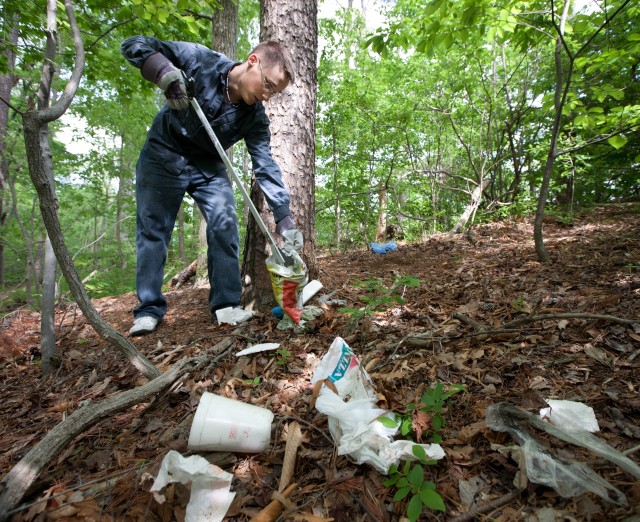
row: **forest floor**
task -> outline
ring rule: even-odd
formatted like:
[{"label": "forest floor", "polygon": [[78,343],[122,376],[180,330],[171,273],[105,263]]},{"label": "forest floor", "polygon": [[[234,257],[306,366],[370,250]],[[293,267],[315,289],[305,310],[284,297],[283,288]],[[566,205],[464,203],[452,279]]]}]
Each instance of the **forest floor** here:
[{"label": "forest floor", "polygon": [[[446,424],[440,431],[445,457],[424,469],[444,501],[446,513],[425,509],[419,520],[458,521],[600,521],[639,520],[640,480],[604,458],[530,427],[526,430],[560,460],[584,462],[627,498],[624,507],[590,492],[564,498],[547,485],[533,484],[518,473],[517,445],[511,435],[488,429],[484,419],[489,406],[504,402],[537,414],[547,398],[576,401],[593,408],[600,430],[596,437],[640,463],[640,203],[599,207],[566,225],[550,220],[543,229],[552,263],[539,264],[534,250],[532,219],[474,226],[471,233],[449,238],[444,234],[415,245],[398,242],[399,250],[382,255],[364,249],[326,255],[319,260],[324,288],[309,304],[330,293],[351,308],[363,307],[362,295],[381,305],[379,310],[356,321],[353,315],[327,307],[307,334],[277,330],[277,317],[261,313],[242,328],[212,324],[206,304],[208,290],[185,287],[167,293],[169,312],[156,332],[132,341],[163,372],[183,357],[201,354],[233,335],[232,349],[213,355],[218,362],[188,374],[172,392],[150,403],[140,404],[97,423],[75,439],[34,482],[12,520],[183,520],[189,496],[188,486],[173,485],[166,489],[167,501],[160,506],[148,491],[168,450],[188,455],[187,442],[191,421],[203,390],[270,409],[275,415],[269,449],[259,454],[200,453],[233,476],[232,489],[237,494],[224,520],[245,522],[269,502],[282,474],[286,435],[297,421],[303,434],[292,477],[298,486],[280,520],[333,521],[400,521],[406,512],[408,498],[393,502],[395,488],[383,485],[387,478],[369,464],[356,464],[335,450],[325,415],[313,407],[312,373],[337,336],[344,338],[370,376],[383,408],[404,414],[436,385],[464,385],[466,390],[449,397],[442,412]],[[39,315],[22,310],[6,316],[0,328],[0,448],[0,473],[3,477],[52,428],[87,401],[94,403],[146,382],[123,357],[96,334],[72,303],[59,310],[56,319],[61,366],[45,380],[39,374]],[[98,312],[120,332],[127,333],[136,299],[133,293],[93,301]],[[282,350],[238,357],[234,354],[251,344],[277,342]],[[414,416],[414,428],[428,428],[423,443],[433,440],[433,416],[428,413]],[[418,279],[418,286],[392,286],[401,275]],[[404,304],[385,299],[400,294]],[[567,314],[586,314],[581,318],[562,317]],[[582,478],[567,485],[586,484]],[[369,281],[367,289],[357,282]]]}]

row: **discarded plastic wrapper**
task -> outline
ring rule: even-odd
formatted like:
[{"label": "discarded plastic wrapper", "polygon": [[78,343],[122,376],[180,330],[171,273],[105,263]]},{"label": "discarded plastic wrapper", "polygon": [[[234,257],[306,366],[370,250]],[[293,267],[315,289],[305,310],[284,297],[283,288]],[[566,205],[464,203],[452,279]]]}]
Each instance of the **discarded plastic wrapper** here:
[{"label": "discarded plastic wrapper", "polygon": [[397,250],[397,246],[395,242],[392,241],[387,243],[382,243],[370,242],[370,246],[373,252],[377,254],[385,254]]},{"label": "discarded plastic wrapper", "polygon": [[253,317],[254,313],[249,311],[243,310],[236,307],[228,307],[216,310],[216,318],[219,324],[227,324],[236,325],[246,319],[246,316],[249,312]]},{"label": "discarded plastic wrapper", "polygon": [[[396,464],[401,460],[415,460],[412,450],[415,443],[404,440],[393,441],[393,437],[398,433],[398,427],[387,428],[377,418],[384,416],[395,419],[393,412],[376,407],[377,398],[368,374],[360,365],[355,355],[344,340],[337,336],[317,367],[312,380],[313,384],[327,379],[333,383],[338,393],[334,393],[326,385],[322,387],[316,402],[316,409],[328,416],[328,425],[333,438],[338,448],[338,454],[347,456],[358,464],[369,463],[386,476],[391,465]],[[443,449],[438,444],[420,444],[430,459],[439,459],[445,456]]]},{"label": "discarded plastic wrapper", "polygon": [[506,402],[490,405],[486,414],[486,424],[491,429],[502,432],[508,432],[522,448],[527,477],[531,482],[550,486],[563,497],[576,496],[588,491],[592,492],[604,499],[616,504],[626,506],[627,502],[624,494],[598,475],[584,463],[568,460],[552,455],[551,450],[544,447],[525,429],[525,425],[544,431],[562,440],[585,448],[617,465],[635,477],[640,478],[640,466],[595,436],[586,431],[569,432],[542,420],[537,416]]},{"label": "discarded plastic wrapper", "polygon": [[185,516],[185,522],[198,522],[202,521],[215,522],[223,520],[235,496],[235,492],[231,492],[230,488],[233,475],[210,463],[205,459],[197,455],[186,457],[171,449],[165,456],[157,476],[150,490],[157,502],[162,504],[166,499],[161,492],[169,483],[178,482],[184,484],[191,483],[191,493]]},{"label": "discarded plastic wrapper", "polygon": [[240,351],[235,354],[237,356],[241,356],[246,355],[268,351],[276,350],[280,345],[280,343],[260,343],[262,344],[257,344],[246,348]]},{"label": "discarded plastic wrapper", "polygon": [[563,400],[545,399],[549,407],[540,410],[540,417],[548,421],[552,424],[568,432],[572,433],[586,431],[593,433],[600,430],[593,408],[579,402]]},{"label": "discarded plastic wrapper", "polygon": [[[302,287],[301,294],[300,298],[303,306],[323,288],[323,286],[321,282],[317,280],[312,280],[307,283]],[[281,307],[277,306],[272,309],[272,313],[278,318],[281,319],[284,317],[284,313]]]},{"label": "discarded plastic wrapper", "polygon": [[297,324],[300,322],[303,306],[301,296],[302,289],[307,281],[307,274],[306,265],[297,252],[291,251],[286,254],[292,261],[291,266],[283,266],[277,263],[273,256],[268,258],[266,262],[266,267],[270,274],[273,292],[276,300],[285,313]]}]

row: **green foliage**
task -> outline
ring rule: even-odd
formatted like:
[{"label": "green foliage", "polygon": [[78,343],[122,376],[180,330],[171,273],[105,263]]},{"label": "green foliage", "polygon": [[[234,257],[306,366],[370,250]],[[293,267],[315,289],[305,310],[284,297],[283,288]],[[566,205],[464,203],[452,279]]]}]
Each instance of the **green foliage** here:
[{"label": "green foliage", "polygon": [[[427,466],[435,465],[435,461],[429,460],[423,447],[415,444],[411,450],[417,462],[405,461],[401,467],[394,464],[390,467],[388,479],[384,482],[384,486],[395,488],[393,501],[397,502],[407,499],[406,512],[407,518],[412,522],[417,520],[425,508],[437,511],[446,511],[443,499],[436,490],[435,482],[425,480]],[[452,385],[446,391],[442,383],[438,382],[423,393],[419,405],[409,404],[405,415],[396,415],[395,420],[384,416],[378,420],[386,426],[392,428],[398,426],[401,434],[406,437],[427,438],[435,443],[440,443],[442,439],[439,433],[445,425],[443,414],[446,402],[454,395],[467,389],[463,386],[456,384]],[[414,431],[413,415],[417,410],[430,416],[431,427],[423,429],[418,435]]]},{"label": "green foliage", "polygon": [[[452,396],[466,390],[465,385],[453,384],[446,391],[442,383],[438,382],[434,386],[429,388],[423,393],[419,406],[412,403],[407,405],[407,414],[396,414],[395,420],[383,417],[380,420],[385,426],[390,427],[398,426],[401,435],[405,437],[415,438],[419,440],[427,439],[439,444],[442,440],[440,433],[446,423],[442,413],[446,403]],[[428,415],[430,426],[427,427],[421,426],[420,434],[415,432],[415,426],[420,424],[415,424],[413,418],[415,412],[421,412]]]},{"label": "green foliage", "polygon": [[276,352],[276,363],[281,366],[286,367],[289,363],[292,356],[291,352],[285,348],[279,348]]},{"label": "green foliage", "polygon": [[393,294],[399,287],[408,288],[413,288],[418,287],[420,283],[419,279],[412,276],[397,276],[393,283],[390,287],[386,287],[383,279],[374,279],[354,282],[354,286],[364,291],[366,295],[360,295],[359,298],[366,306],[363,308],[355,308],[343,307],[338,309],[338,311],[351,315],[353,319],[358,319],[367,315],[371,315],[377,311],[380,311],[396,304],[404,304],[405,302],[401,295]]},{"label": "green foliage", "polygon": [[433,465],[435,461],[428,461],[424,449],[420,446],[416,445],[411,449],[418,462],[413,464],[407,460],[400,469],[395,464],[390,467],[389,477],[383,484],[387,487],[392,487],[396,489],[393,499],[394,503],[408,498],[406,509],[406,515],[410,522],[415,522],[420,517],[424,508],[432,510],[445,512],[446,508],[441,495],[437,492],[435,482],[425,480],[426,466]]}]

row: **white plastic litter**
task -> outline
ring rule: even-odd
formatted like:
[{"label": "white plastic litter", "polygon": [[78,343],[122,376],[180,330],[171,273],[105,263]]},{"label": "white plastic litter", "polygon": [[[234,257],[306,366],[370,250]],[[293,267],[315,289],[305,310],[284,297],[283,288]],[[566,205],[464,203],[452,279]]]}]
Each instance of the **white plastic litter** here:
[{"label": "white plastic litter", "polygon": [[594,433],[600,430],[593,408],[578,402],[563,400],[545,399],[550,408],[540,409],[540,417],[545,420],[569,433],[573,433],[586,431]]},{"label": "white plastic litter", "polygon": [[224,323],[228,324],[235,325],[242,323],[252,318],[255,314],[251,311],[248,311],[238,307],[229,307],[217,310],[216,311],[216,317],[219,324],[223,324]]},{"label": "white plastic litter", "polygon": [[[405,440],[393,441],[393,437],[398,433],[398,427],[390,428],[384,426],[377,418],[384,416],[394,419],[395,415],[390,411],[381,409],[376,406],[377,399],[371,380],[367,373],[360,365],[354,353],[343,339],[337,337],[321,360],[315,371],[312,382],[328,380],[332,382],[337,390],[337,394],[324,384],[321,389],[316,402],[316,409],[328,416],[328,427],[337,446],[339,455],[345,455],[358,464],[369,463],[386,476],[391,465],[396,464],[401,460],[415,460],[412,450],[414,442]],[[430,459],[439,459],[445,456],[443,449],[438,444],[420,444]]]},{"label": "white plastic litter", "polygon": [[189,502],[186,508],[185,522],[199,522],[203,521],[216,522],[223,520],[235,496],[235,492],[231,492],[230,488],[233,475],[210,463],[205,459],[197,455],[185,457],[172,449],[165,455],[158,474],[150,490],[158,503],[164,503],[165,497],[161,492],[169,483],[178,482],[184,484],[191,483],[191,493]]},{"label": "white plastic litter", "polygon": [[305,285],[302,289],[301,296],[302,304],[305,304],[324,287],[321,282],[317,280],[312,280]]},{"label": "white plastic litter", "polygon": [[240,356],[252,354],[262,352],[276,350],[280,345],[280,343],[263,343],[261,344],[257,344],[246,348],[236,353],[236,356]]}]

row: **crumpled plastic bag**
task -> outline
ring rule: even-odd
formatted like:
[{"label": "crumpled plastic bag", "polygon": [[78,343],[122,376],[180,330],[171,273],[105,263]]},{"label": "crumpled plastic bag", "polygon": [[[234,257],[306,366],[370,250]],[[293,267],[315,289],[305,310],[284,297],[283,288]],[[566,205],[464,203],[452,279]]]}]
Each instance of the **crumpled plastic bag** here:
[{"label": "crumpled plastic bag", "polygon": [[[337,446],[339,455],[345,455],[358,464],[368,463],[383,474],[387,474],[392,464],[398,464],[400,460],[416,460],[411,448],[417,443],[404,440],[393,441],[393,437],[398,433],[398,427],[387,427],[377,420],[383,416],[395,419],[393,412],[376,407],[377,398],[370,377],[360,365],[354,353],[342,338],[337,337],[321,360],[312,379],[313,384],[326,380],[332,383],[338,393],[333,392],[326,384],[322,386],[315,405],[317,410],[328,416],[328,427]],[[445,456],[443,449],[438,444],[419,444],[425,451],[428,457],[435,460]]]},{"label": "crumpled plastic bag", "polygon": [[373,252],[377,254],[385,254],[397,250],[397,244],[392,241],[387,243],[382,243],[370,242],[370,246]]},{"label": "crumpled plastic bag", "polygon": [[275,327],[279,330],[293,330],[295,334],[304,333],[310,331],[310,326],[309,322],[318,317],[324,313],[324,309],[311,305],[307,305],[302,308],[300,318],[297,324],[294,321],[289,315],[285,314]]},{"label": "crumpled plastic bag", "polygon": [[230,491],[233,475],[210,463],[202,457],[197,455],[186,457],[171,449],[164,458],[157,476],[150,490],[157,502],[162,504],[166,499],[162,492],[167,485],[174,482],[191,485],[191,493],[185,516],[185,522],[199,522],[205,520],[212,522],[217,522],[223,520],[235,496],[235,492]]},{"label": "crumpled plastic bag", "polygon": [[308,278],[306,265],[298,253],[293,251],[285,253],[290,263],[286,266],[279,265],[273,256],[269,257],[266,262],[266,267],[270,274],[273,292],[276,300],[286,315],[290,317],[295,324],[299,324],[301,319],[303,306],[301,294],[303,288],[307,282]]}]

